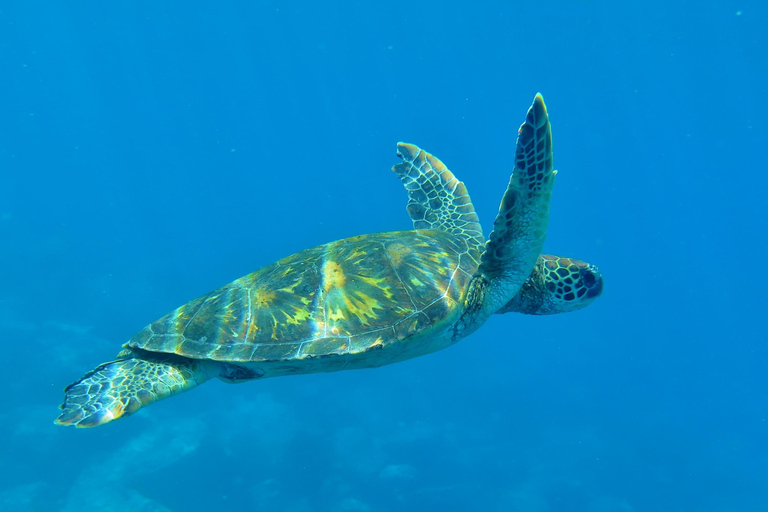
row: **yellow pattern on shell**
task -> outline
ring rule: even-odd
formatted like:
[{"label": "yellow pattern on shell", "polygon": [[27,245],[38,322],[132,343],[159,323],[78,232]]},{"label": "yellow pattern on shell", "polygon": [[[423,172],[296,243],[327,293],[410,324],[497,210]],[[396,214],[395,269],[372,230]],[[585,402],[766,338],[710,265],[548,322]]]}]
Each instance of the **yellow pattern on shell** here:
[{"label": "yellow pattern on shell", "polygon": [[387,250],[392,263],[395,267],[399,267],[403,261],[403,258],[411,253],[411,249],[403,244],[398,242],[387,245]]},{"label": "yellow pattern on shell", "polygon": [[325,292],[328,293],[333,288],[343,288],[346,281],[346,277],[344,274],[343,270],[337,262],[333,261],[326,261],[323,267],[323,287]]}]

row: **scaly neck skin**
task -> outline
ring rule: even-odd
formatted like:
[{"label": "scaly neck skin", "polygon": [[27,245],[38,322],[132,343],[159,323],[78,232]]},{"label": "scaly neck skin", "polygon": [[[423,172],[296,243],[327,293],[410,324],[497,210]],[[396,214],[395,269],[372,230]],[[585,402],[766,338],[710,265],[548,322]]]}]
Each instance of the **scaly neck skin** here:
[{"label": "scaly neck skin", "polygon": [[518,293],[508,302],[494,313],[501,314],[511,312],[516,312],[526,314],[538,314],[547,297],[546,282],[537,264],[529,278],[523,285]]},{"label": "scaly neck skin", "polygon": [[493,306],[492,301],[488,301],[488,293],[491,288],[488,278],[482,274],[477,274],[470,282],[465,300],[465,310],[462,316],[455,326],[453,338],[454,342],[462,338],[467,336],[476,330],[499,308]]},{"label": "scaly neck skin", "polygon": [[[546,293],[544,279],[535,264],[532,273],[525,276],[515,275],[514,277],[508,276],[490,277],[481,273],[476,274],[470,283],[465,301],[465,311],[456,327],[454,338],[457,340],[468,335],[476,330],[492,315],[497,313],[514,312],[533,314],[543,301]],[[512,295],[510,288],[519,282],[523,282],[522,286]]]},{"label": "scaly neck skin", "polygon": [[504,296],[498,292],[486,276],[479,274],[471,281],[465,301],[466,309],[454,331],[454,340],[456,341],[470,334],[480,327],[491,315],[512,312],[517,312],[527,314],[541,314],[540,309],[547,296],[545,277],[537,265],[516,295],[504,304]]}]

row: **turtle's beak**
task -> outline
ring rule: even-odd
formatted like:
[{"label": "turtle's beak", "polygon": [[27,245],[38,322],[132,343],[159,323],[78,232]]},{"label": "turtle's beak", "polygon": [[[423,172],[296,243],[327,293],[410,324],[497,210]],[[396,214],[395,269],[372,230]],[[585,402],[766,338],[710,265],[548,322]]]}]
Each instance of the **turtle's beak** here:
[{"label": "turtle's beak", "polygon": [[602,293],[603,289],[603,278],[598,268],[594,265],[589,264],[582,272],[582,279],[588,288],[586,296],[591,299],[599,297]]}]

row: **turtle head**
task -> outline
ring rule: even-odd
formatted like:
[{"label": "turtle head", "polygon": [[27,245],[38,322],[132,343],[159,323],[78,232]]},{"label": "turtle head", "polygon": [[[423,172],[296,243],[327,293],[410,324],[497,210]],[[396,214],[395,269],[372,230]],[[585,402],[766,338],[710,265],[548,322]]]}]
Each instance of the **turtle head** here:
[{"label": "turtle head", "polygon": [[519,291],[498,313],[516,312],[539,315],[553,314],[573,311],[586,307],[602,294],[603,280],[600,272],[596,266],[576,259],[547,255],[540,255],[531,275]]}]

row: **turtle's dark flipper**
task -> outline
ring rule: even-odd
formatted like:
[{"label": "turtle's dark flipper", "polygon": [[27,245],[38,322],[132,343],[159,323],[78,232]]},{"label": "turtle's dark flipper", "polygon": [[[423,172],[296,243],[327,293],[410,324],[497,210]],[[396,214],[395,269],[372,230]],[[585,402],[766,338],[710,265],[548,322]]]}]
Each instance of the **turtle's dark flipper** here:
[{"label": "turtle's dark flipper", "polygon": [[532,271],[543,246],[549,221],[549,204],[556,174],[553,167],[551,128],[546,108],[541,95],[537,94],[523,124],[519,127],[515,159],[515,166],[483,254],[479,270],[491,283],[490,295],[487,300],[489,309],[494,312],[515,296]]},{"label": "turtle's dark flipper", "polygon": [[178,357],[174,358],[166,357],[153,361],[133,357],[102,364],[65,389],[65,400],[61,406],[62,412],[54,423],[61,425],[73,425],[77,427],[89,427],[98,426],[134,413],[141,408],[161,399],[183,392],[200,384],[209,378],[203,362]]}]

